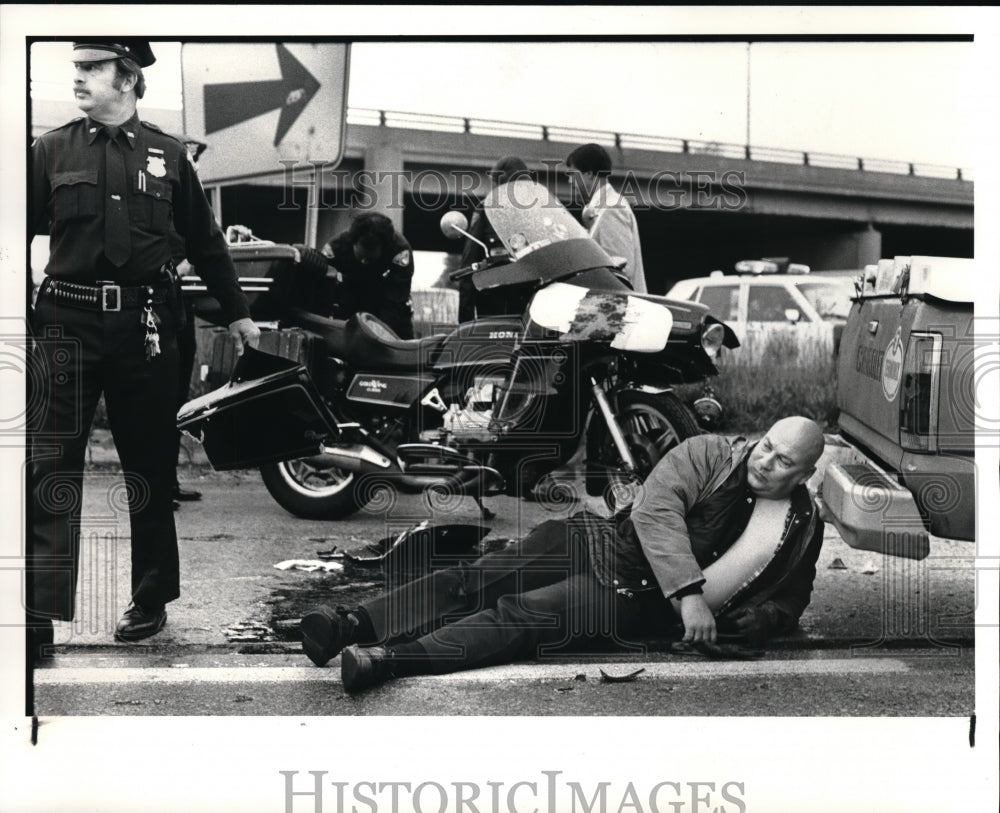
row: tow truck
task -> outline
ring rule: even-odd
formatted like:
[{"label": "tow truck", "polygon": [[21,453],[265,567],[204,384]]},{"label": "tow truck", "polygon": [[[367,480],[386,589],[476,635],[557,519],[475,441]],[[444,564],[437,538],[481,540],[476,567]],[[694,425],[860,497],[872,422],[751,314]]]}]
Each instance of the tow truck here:
[{"label": "tow truck", "polygon": [[820,500],[823,517],[834,524],[851,547],[922,560],[930,552],[930,535],[959,540],[975,539],[975,376],[974,293],[976,282],[974,260],[967,259],[902,255],[866,267],[856,283],[856,294],[843,332],[838,361],[839,434],[833,440],[833,457],[824,474]]}]

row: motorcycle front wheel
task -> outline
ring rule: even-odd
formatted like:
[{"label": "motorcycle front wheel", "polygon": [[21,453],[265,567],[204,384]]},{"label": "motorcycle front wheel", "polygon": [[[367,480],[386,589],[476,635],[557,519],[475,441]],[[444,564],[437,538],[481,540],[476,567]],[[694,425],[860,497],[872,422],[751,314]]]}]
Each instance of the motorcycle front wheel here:
[{"label": "motorcycle front wheel", "polygon": [[311,519],[342,519],[356,512],[368,502],[360,493],[355,473],[337,468],[316,466],[304,459],[298,459],[260,466],[260,473],[268,491],[278,504],[297,517]]},{"label": "motorcycle front wheel", "polygon": [[592,496],[603,496],[608,504],[621,501],[629,491],[644,480],[663,456],[671,449],[685,439],[697,435],[701,431],[694,416],[682,401],[672,392],[654,394],[638,391],[626,391],[618,394],[616,416],[636,465],[635,475],[630,475],[625,471],[621,457],[606,424],[599,414],[592,415],[587,438],[586,492]]}]

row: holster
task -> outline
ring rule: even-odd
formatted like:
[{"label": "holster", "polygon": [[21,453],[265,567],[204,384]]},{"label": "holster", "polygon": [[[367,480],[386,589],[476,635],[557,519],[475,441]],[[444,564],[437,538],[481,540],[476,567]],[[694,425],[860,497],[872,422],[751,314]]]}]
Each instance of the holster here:
[{"label": "holster", "polygon": [[183,298],[181,278],[177,271],[175,262],[171,259],[162,266],[160,272],[163,279],[169,281],[170,287],[169,307],[174,317],[177,331],[179,332],[187,325],[188,315]]}]

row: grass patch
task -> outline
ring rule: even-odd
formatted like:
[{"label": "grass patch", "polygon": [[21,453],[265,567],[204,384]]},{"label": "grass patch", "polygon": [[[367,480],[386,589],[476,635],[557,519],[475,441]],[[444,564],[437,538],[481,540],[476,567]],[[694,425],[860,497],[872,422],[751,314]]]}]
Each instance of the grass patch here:
[{"label": "grass patch", "polygon": [[[791,415],[800,415],[813,419],[827,431],[835,431],[838,417],[837,396],[837,360],[829,353],[803,358],[791,342],[775,340],[768,347],[768,351],[757,363],[751,364],[742,361],[733,353],[721,363],[719,375],[709,381],[724,410],[723,420],[718,430],[725,433],[761,433],[777,419]],[[678,387],[678,395],[689,404],[704,393],[701,384]]]}]

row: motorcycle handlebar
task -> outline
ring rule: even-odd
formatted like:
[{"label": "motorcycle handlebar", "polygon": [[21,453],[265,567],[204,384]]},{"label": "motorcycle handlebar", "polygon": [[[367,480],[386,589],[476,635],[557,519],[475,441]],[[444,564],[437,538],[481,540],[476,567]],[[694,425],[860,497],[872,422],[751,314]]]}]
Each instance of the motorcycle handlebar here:
[{"label": "motorcycle handlebar", "polygon": [[496,257],[473,263],[472,265],[449,272],[449,279],[453,282],[457,282],[468,277],[477,272],[503,265],[507,265],[511,262],[511,258],[506,255],[502,257]]},{"label": "motorcycle handlebar", "polygon": [[457,282],[470,276],[477,271],[480,270],[480,264],[474,263],[473,265],[458,269],[449,273],[449,279],[453,282]]}]

